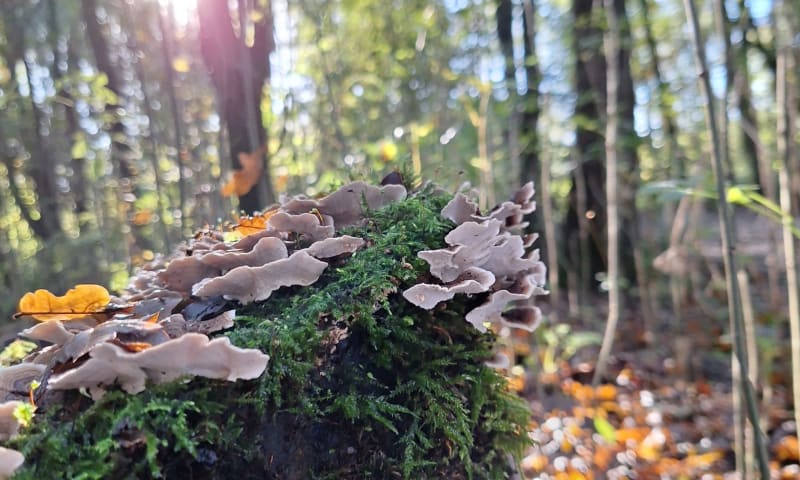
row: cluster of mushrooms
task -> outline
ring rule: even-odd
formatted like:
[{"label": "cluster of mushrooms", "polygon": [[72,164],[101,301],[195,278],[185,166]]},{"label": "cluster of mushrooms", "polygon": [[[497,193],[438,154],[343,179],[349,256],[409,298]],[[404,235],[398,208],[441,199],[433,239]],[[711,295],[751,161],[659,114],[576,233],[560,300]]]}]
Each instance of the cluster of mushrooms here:
[{"label": "cluster of mushrooms", "polygon": [[[363,221],[365,205],[370,211],[406,198],[406,188],[398,184],[375,186],[355,181],[320,199],[290,197],[263,216],[264,226],[234,242],[225,242],[222,232],[203,232],[170,256],[160,257],[142,268],[131,280],[127,289],[101,312],[45,320],[18,335],[42,345],[17,365],[0,368],[0,443],[16,435],[20,427],[15,411],[22,405],[39,401],[62,390],[81,389],[97,401],[114,384],[131,395],[143,391],[148,383],[159,384],[194,375],[230,381],[258,378],[265,370],[270,357],[259,350],[234,347],[226,336],[211,338],[207,335],[234,326],[235,306],[264,301],[277,289],[287,286],[307,286],[315,283],[328,265],[327,260],[354,253],[366,243],[362,238],[336,234],[338,229]],[[537,308],[527,305],[508,309],[508,303],[526,301],[543,291],[545,270],[536,252],[525,254],[536,236],[521,236],[523,216],[533,211],[533,186],[529,183],[486,216],[480,216],[477,205],[460,192],[442,211],[442,215],[458,225],[445,238],[449,248],[418,252],[430,265],[430,274],[442,283],[420,283],[402,293],[413,304],[428,310],[458,294],[491,292],[486,303],[468,313],[466,320],[483,332],[490,322],[533,331],[540,316]],[[0,446],[0,479],[9,477],[25,461],[21,453]]]}]

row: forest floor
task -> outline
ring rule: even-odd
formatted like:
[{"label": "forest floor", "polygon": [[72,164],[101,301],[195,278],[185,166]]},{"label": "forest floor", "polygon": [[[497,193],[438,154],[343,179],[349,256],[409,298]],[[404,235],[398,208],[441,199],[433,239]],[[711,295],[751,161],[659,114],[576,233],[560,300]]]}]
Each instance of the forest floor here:
[{"label": "forest floor", "polygon": [[[614,356],[603,383],[594,389],[591,385],[597,349],[583,348],[575,356],[556,358],[545,372],[541,367],[553,353],[534,341],[515,339],[512,344],[518,359],[528,357],[527,367],[517,366],[509,372],[510,387],[527,398],[532,412],[531,434],[536,444],[524,456],[521,464],[525,478],[542,480],[659,479],[742,479],[736,472],[734,449],[734,421],[732,404],[730,355],[722,345],[688,345],[688,359],[675,356],[675,342],[665,336],[647,346],[618,338]],[[793,419],[789,380],[773,374],[767,389],[760,389],[762,424],[766,428],[772,479],[800,479],[800,457]],[[530,358],[546,359],[531,364]],[[751,462],[753,472],[758,468]]]}]

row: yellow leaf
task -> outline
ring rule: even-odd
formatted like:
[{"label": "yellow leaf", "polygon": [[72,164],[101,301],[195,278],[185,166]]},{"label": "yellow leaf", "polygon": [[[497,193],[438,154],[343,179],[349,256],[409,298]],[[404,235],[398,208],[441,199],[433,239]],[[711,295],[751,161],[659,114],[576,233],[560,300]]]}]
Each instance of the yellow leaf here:
[{"label": "yellow leaf", "polygon": [[96,313],[102,313],[110,301],[110,296],[107,290],[102,286],[90,284],[80,284],[71,289],[64,295],[59,297],[46,290],[42,289],[27,293],[20,299],[16,316],[29,315],[40,321],[48,321],[61,320],[68,321],[83,318]]}]

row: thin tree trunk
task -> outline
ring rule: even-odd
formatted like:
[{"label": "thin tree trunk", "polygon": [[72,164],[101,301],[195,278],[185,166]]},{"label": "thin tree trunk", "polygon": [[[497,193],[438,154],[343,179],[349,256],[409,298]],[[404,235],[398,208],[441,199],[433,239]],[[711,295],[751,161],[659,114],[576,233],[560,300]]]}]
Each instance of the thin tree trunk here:
[{"label": "thin tree trunk", "polygon": [[605,139],[606,171],[606,197],[608,248],[608,316],[602,344],[592,382],[593,386],[597,386],[603,378],[613,344],[621,309],[620,287],[619,282],[621,275],[620,254],[617,168],[618,156],[619,112],[618,95],[620,91],[620,21],[614,0],[604,0],[607,22],[607,29],[604,42],[607,66],[606,134]]},{"label": "thin tree trunk", "polygon": [[[790,327],[793,395],[794,408],[794,417],[796,425],[800,425],[800,300],[798,296],[798,277],[796,261],[796,240],[791,230],[795,212],[792,208],[790,166],[797,161],[794,145],[795,121],[793,92],[795,87],[794,76],[794,59],[790,49],[792,34],[791,26],[779,20],[778,31],[780,46],[778,53],[776,79],[776,96],[778,115],[778,152],[782,162],[779,174],[780,202],[783,213],[783,237],[788,296],[788,311]],[[777,7],[778,16],[791,14],[788,9]],[[797,428],[797,436],[800,441],[800,428]]]},{"label": "thin tree trunk", "polygon": [[[722,145],[716,123],[714,102],[705,55],[704,44],[701,37],[698,19],[693,0],[684,0],[685,9],[690,26],[693,48],[699,76],[701,91],[705,101],[706,119],[711,139],[712,167],[715,176],[722,249],[728,295],[729,314],[732,318],[734,343],[734,353],[738,359],[741,372],[748,372],[748,362],[745,338],[745,331],[738,284],[735,278],[736,266],[733,254],[735,242],[728,204],[725,200],[726,196],[724,168],[721,151]],[[767,453],[763,435],[759,427],[758,408],[753,387],[745,373],[741,377],[741,385],[748,416],[753,427],[760,474],[763,480],[770,478]]]},{"label": "thin tree trunk", "polygon": [[184,171],[186,167],[184,160],[188,153],[185,149],[183,142],[183,123],[181,119],[182,113],[175,89],[175,85],[173,61],[173,50],[171,30],[174,26],[174,7],[171,2],[167,7],[169,9],[170,29],[166,26],[161,8],[157,8],[158,12],[158,21],[163,47],[162,54],[166,76],[167,90],[173,122],[174,136],[174,145],[177,152],[176,159],[179,175],[178,181],[179,187],[179,209],[182,221],[181,225],[185,228],[189,219],[186,207],[187,203],[187,182]]},{"label": "thin tree trunk", "polygon": [[717,122],[720,141],[720,150],[721,160],[729,182],[734,183],[735,177],[729,153],[729,132],[728,107],[732,83],[729,78],[734,74],[734,70],[732,53],[728,23],[727,12],[723,0],[714,0],[713,4],[714,10],[714,19],[716,32],[722,43],[722,53],[725,63],[725,68],[726,74],[722,76],[723,88],[723,96],[720,102],[720,105],[716,113],[718,121]]}]

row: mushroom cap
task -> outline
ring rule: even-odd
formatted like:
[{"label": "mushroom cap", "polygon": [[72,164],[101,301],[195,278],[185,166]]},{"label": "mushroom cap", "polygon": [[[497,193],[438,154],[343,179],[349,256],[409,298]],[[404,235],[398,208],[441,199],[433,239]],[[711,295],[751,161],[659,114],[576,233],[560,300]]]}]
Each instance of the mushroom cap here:
[{"label": "mushroom cap", "polygon": [[75,334],[67,330],[61,321],[57,321],[42,322],[20,332],[19,335],[28,339],[48,342],[57,345],[62,345],[73,338]]},{"label": "mushroom cap", "polygon": [[361,238],[345,235],[343,236],[328,238],[315,242],[305,249],[306,252],[317,259],[325,259],[339,256],[348,253],[352,253],[365,245],[365,240]]},{"label": "mushroom cap", "polygon": [[441,211],[441,216],[459,225],[467,221],[473,220],[473,217],[478,213],[478,205],[462,193],[457,193],[445,206]]},{"label": "mushroom cap", "polygon": [[322,216],[322,220],[318,215],[311,213],[292,214],[285,212],[279,212],[272,215],[267,222],[268,228],[282,232],[294,232],[312,241],[317,241],[334,236],[335,231],[333,218],[329,216]]},{"label": "mushroom cap", "polygon": [[5,480],[11,477],[15,472],[24,462],[24,456],[19,452],[15,450],[2,447],[0,447],[0,480]]},{"label": "mushroom cap", "polygon": [[547,294],[545,290],[535,283],[531,275],[526,275],[507,290],[498,290],[491,294],[486,302],[467,313],[466,320],[482,332],[487,331],[485,323],[489,322],[502,324],[514,328],[520,328],[532,331],[538,324],[540,314],[537,309],[521,319],[515,316],[508,319],[503,319],[503,314],[507,309],[508,303],[530,299],[534,295]]},{"label": "mushroom cap", "polygon": [[55,358],[57,362],[65,362],[78,359],[91,351],[99,345],[112,340],[118,341],[124,344],[134,342],[155,345],[163,343],[169,339],[168,335],[164,331],[161,325],[140,320],[111,320],[101,324],[94,328],[79,333],[63,345]]},{"label": "mushroom cap", "polygon": [[91,350],[89,359],[78,367],[51,377],[48,384],[50,388],[60,390],[86,387],[92,391],[95,398],[102,395],[104,386],[117,383],[128,393],[137,393],[143,390],[148,379],[156,383],[165,383],[186,375],[200,376],[231,381],[256,378],[261,375],[266,368],[269,357],[256,349],[243,349],[232,345],[227,337],[221,337],[211,340],[201,333],[188,333],[177,338],[138,352],[129,352],[113,343],[102,343]]},{"label": "mushroom cap", "polygon": [[45,365],[26,362],[15,365],[6,367],[0,367],[0,401],[12,400],[26,398],[32,381],[41,379],[46,368]]},{"label": "mushroom cap", "polygon": [[487,367],[497,369],[504,369],[508,368],[511,364],[510,358],[505,353],[501,352],[495,352],[492,358],[484,362]]},{"label": "mushroom cap", "polygon": [[260,239],[271,237],[280,238],[280,232],[265,229],[251,234],[244,237],[232,245],[232,248],[241,251],[251,251]]},{"label": "mushroom cap", "polygon": [[495,281],[495,276],[490,272],[478,267],[471,267],[466,270],[453,282],[446,285],[442,285],[422,283],[413,286],[403,292],[403,296],[411,303],[425,309],[429,310],[433,308],[442,301],[451,300],[457,293],[468,294],[474,294],[488,291]]},{"label": "mushroom cap", "polygon": [[288,253],[285,245],[281,239],[273,237],[263,237],[258,240],[251,250],[246,252],[238,251],[213,251],[199,257],[200,262],[222,271],[226,271],[239,266],[260,266],[279,259],[288,257]]},{"label": "mushroom cap", "polygon": [[237,267],[221,277],[206,279],[196,284],[193,289],[193,294],[202,297],[221,295],[229,299],[234,299],[243,304],[265,300],[276,290],[281,287],[297,285],[306,286],[314,284],[327,266],[327,263],[317,260],[301,249],[288,258],[275,261],[259,267]]},{"label": "mushroom cap", "polygon": [[323,214],[333,217],[334,223],[337,227],[352,225],[358,223],[363,217],[362,201],[368,208],[374,210],[393,202],[405,199],[407,194],[405,187],[401,185],[391,184],[380,187],[374,186],[358,181],[346,185],[319,200],[296,198],[290,200],[282,205],[284,211],[295,214],[308,212],[315,207]]},{"label": "mushroom cap", "polygon": [[205,278],[218,276],[221,273],[219,269],[205,263],[200,260],[200,255],[194,255],[172,260],[168,265],[166,269],[158,273],[158,279],[165,287],[176,292],[189,293],[193,285]]},{"label": "mushroom cap", "polygon": [[6,441],[17,435],[20,425],[18,420],[14,415],[14,411],[25,402],[13,400],[0,403],[0,441]]}]

